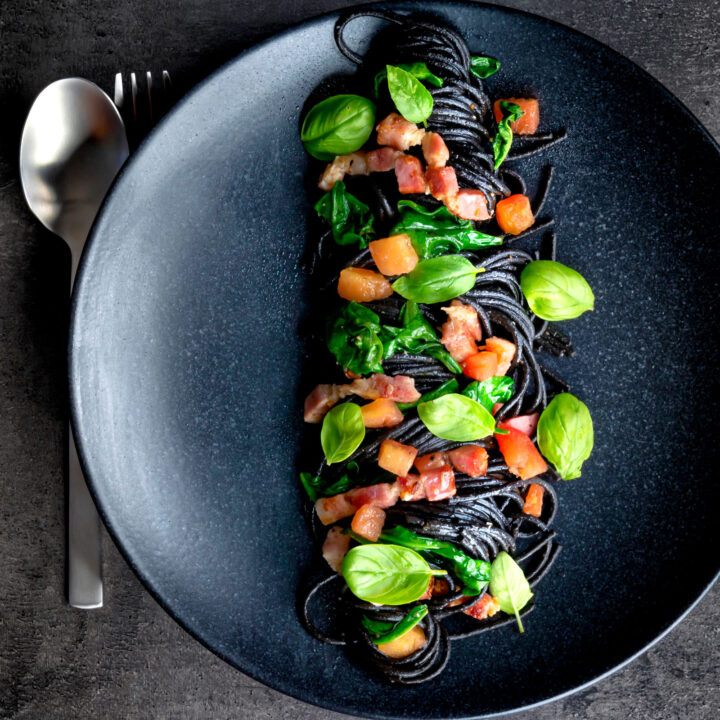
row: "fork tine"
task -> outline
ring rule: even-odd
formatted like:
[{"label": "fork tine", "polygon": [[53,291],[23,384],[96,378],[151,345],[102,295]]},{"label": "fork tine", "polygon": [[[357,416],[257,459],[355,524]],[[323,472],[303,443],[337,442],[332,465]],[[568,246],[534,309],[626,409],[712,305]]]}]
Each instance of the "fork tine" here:
[{"label": "fork tine", "polygon": [[122,111],[124,103],[124,92],[122,72],[115,75],[114,96],[114,102],[118,110]]},{"label": "fork tine", "polygon": [[153,100],[153,86],[152,75],[151,71],[146,71],[146,85],[148,109],[148,130],[153,127],[154,123]]}]

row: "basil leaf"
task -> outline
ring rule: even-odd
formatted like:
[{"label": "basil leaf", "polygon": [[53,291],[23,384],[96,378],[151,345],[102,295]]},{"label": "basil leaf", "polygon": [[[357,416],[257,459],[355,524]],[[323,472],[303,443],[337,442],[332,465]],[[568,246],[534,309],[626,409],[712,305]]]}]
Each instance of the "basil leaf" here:
[{"label": "basil leaf", "polygon": [[453,299],[471,289],[475,284],[475,277],[479,272],[484,272],[484,268],[477,268],[466,258],[460,255],[445,255],[420,261],[411,272],[397,279],[392,285],[393,290],[406,299],[421,303],[437,303]]},{"label": "basil leaf", "polygon": [[347,402],[332,408],[325,416],[321,430],[321,443],[328,465],[345,460],[359,447],[365,436],[365,429],[361,410],[357,404]]},{"label": "basil leaf", "polygon": [[594,309],[594,295],[589,285],[580,273],[558,262],[549,260],[531,261],[522,271],[520,280],[522,290],[533,313],[542,319],[556,321],[576,318],[586,311]]},{"label": "basil leaf", "polygon": [[387,65],[386,67],[389,93],[396,107],[402,116],[407,120],[414,123],[424,122],[431,114],[433,107],[433,97],[420,81],[410,73],[397,66]]},{"label": "basil leaf", "polygon": [[508,401],[512,396],[514,388],[514,382],[512,378],[505,376],[495,376],[483,381],[475,381],[471,383],[462,391],[462,395],[470,398],[480,403],[484,408],[490,412],[496,403],[503,403]]},{"label": "basil leaf", "polygon": [[311,473],[305,472],[300,472],[300,479],[303,486],[310,499],[314,502],[318,499],[324,497],[328,497],[345,492],[356,487],[373,484],[377,481],[373,478],[365,478],[361,479],[358,475],[359,467],[356,462],[349,462],[346,466],[347,471],[338,479],[331,484],[327,478],[315,476]]},{"label": "basil leaf", "polygon": [[476,230],[470,220],[463,220],[454,215],[444,206],[430,210],[411,200],[400,200],[397,205],[401,218],[391,231],[391,235],[406,233],[411,239],[414,248],[420,257],[425,259],[452,252],[456,253],[465,250],[474,250],[502,244],[502,237],[487,234]]},{"label": "basil leaf", "polygon": [[594,434],[592,418],[586,405],[571,393],[562,393],[554,397],[542,413],[538,422],[537,435],[539,448],[544,457],[550,461],[564,480],[574,479],[581,476],[581,465],[591,454],[594,442]]},{"label": "basil leaf", "polygon": [[366,615],[363,616],[361,621],[371,638],[372,642],[376,645],[380,645],[388,643],[404,635],[422,620],[428,614],[428,608],[426,604],[421,604],[414,607],[399,621],[395,623],[374,620]]},{"label": "basil leaf", "polygon": [[524,113],[517,104],[504,101],[500,101],[499,106],[503,114],[503,118],[498,124],[498,130],[493,142],[494,164],[494,169],[497,170],[502,162],[507,158],[512,142],[513,136],[513,132],[510,124],[520,118]]},{"label": "basil leaf", "polygon": [[313,106],[304,119],[301,130],[301,139],[307,152],[314,157],[321,160],[330,161],[336,156],[351,153],[361,148],[368,139],[375,126],[375,105],[371,100],[357,95],[343,94],[330,97]]},{"label": "basil leaf", "polygon": [[453,393],[418,405],[418,415],[429,431],[434,435],[441,438],[458,442],[467,442],[483,438],[492,434],[495,428],[495,421],[490,412],[479,403],[463,395]]},{"label": "basil leaf", "polygon": [[427,589],[431,576],[441,573],[430,568],[426,560],[413,550],[395,545],[375,544],[355,546],[345,556],[342,566],[342,574],[351,592],[362,600],[378,604],[401,605],[418,600]]},{"label": "basil leaf", "polygon": [[489,77],[499,71],[501,64],[498,60],[488,56],[472,56],[471,58],[470,71],[476,76],[482,79]]},{"label": "basil leaf", "polygon": [[376,372],[382,372],[383,344],[379,337],[381,327],[378,315],[361,304],[350,302],[329,321],[327,333],[327,345],[341,367],[360,375]]},{"label": "basil leaf", "polygon": [[323,195],[314,207],[319,216],[328,222],[331,227],[334,240],[338,245],[347,245],[358,243],[360,248],[365,248],[367,244],[375,235],[373,227],[374,217],[367,206],[346,190],[344,182],[338,180],[331,190]]},{"label": "basil leaf", "polygon": [[[442,87],[444,83],[443,79],[433,74],[428,68],[425,62],[418,62],[410,64],[399,64],[395,66],[408,72],[419,80],[424,80],[437,87]],[[376,75],[374,81],[374,96],[378,99],[381,83],[387,79],[387,69],[383,67]]]},{"label": "basil leaf", "polygon": [[456,393],[459,388],[458,380],[452,379],[447,381],[436,388],[435,389],[424,394],[416,401],[408,403],[397,403],[399,409],[404,412],[409,409],[416,407],[419,403],[428,402],[450,393]]},{"label": "basil leaf", "polygon": [[509,614],[514,614],[517,620],[520,633],[525,632],[519,613],[532,598],[533,594],[522,570],[508,553],[501,551],[492,563],[489,586],[489,592],[499,603],[501,610]]},{"label": "basil leaf", "polygon": [[452,572],[463,583],[463,593],[468,596],[479,594],[486,586],[490,578],[490,563],[481,559],[476,559],[467,555],[459,548],[449,542],[421,536],[401,526],[384,531],[380,537],[380,542],[387,542],[406,547],[430,556],[438,556],[450,561]]}]

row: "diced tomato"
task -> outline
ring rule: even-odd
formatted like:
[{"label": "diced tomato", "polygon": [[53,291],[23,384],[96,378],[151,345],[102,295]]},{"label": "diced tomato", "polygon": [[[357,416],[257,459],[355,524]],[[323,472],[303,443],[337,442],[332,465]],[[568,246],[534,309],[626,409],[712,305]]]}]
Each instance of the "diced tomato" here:
[{"label": "diced tomato", "polygon": [[539,413],[534,413],[530,414],[517,416],[504,421],[505,426],[512,427],[524,433],[529,436],[532,436],[535,432],[539,418]]},{"label": "diced tomato", "polygon": [[415,461],[415,466],[421,473],[425,473],[430,470],[440,468],[448,464],[447,455],[443,452],[435,452],[418,457]]},{"label": "diced tomato", "polygon": [[339,296],[349,301],[361,302],[370,302],[388,297],[393,293],[392,287],[385,277],[378,273],[364,268],[350,267],[341,270],[337,288]]},{"label": "diced tomato", "polygon": [[380,536],[385,522],[386,514],[383,509],[370,504],[364,504],[356,512],[351,523],[351,529],[357,534],[375,543]]},{"label": "diced tomato", "polygon": [[386,145],[404,151],[415,145],[420,144],[425,134],[425,129],[416,127],[417,125],[407,120],[397,113],[391,113],[376,126],[377,134],[377,141],[379,145]]},{"label": "diced tomato", "polygon": [[475,221],[481,221],[489,219],[491,215],[488,209],[486,196],[482,191],[475,189],[462,188],[454,195],[444,200],[444,204],[451,213],[458,217]]},{"label": "diced tomato", "polygon": [[495,101],[493,108],[495,118],[498,123],[503,119],[503,113],[500,107],[500,102],[505,101],[518,105],[524,114],[517,120],[511,123],[511,130],[519,135],[530,134],[534,134],[538,128],[540,119],[539,112],[539,105],[537,99],[531,98],[506,98]]},{"label": "diced tomato", "polygon": [[426,171],[425,175],[431,195],[438,200],[443,201],[447,198],[457,195],[459,190],[455,169],[451,167],[429,167]]},{"label": "diced tomato", "polygon": [[523,479],[530,479],[547,471],[547,464],[528,435],[514,428],[501,423],[497,426],[509,434],[496,434],[495,438],[511,473],[517,475]]},{"label": "diced tomato", "polygon": [[417,501],[426,498],[425,488],[419,475],[408,475],[403,477],[398,477],[396,482],[399,492],[399,496],[402,501]]},{"label": "diced tomato", "polygon": [[454,449],[448,452],[450,462],[457,471],[464,473],[473,478],[486,475],[488,466],[488,454],[485,448],[474,444],[468,444]]},{"label": "diced tomato", "polygon": [[404,233],[376,240],[369,243],[368,247],[372,257],[378,269],[383,275],[390,276],[406,274],[416,266],[419,260],[418,256],[412,245],[410,237]]},{"label": "diced tomato", "polygon": [[448,465],[439,468],[430,470],[421,474],[420,480],[424,487],[426,495],[428,500],[433,502],[452,497],[456,494],[456,488],[453,468]]},{"label": "diced tomato", "polygon": [[462,612],[478,620],[483,620],[496,614],[500,609],[500,605],[496,598],[487,593],[471,606],[462,610]]},{"label": "diced tomato", "polygon": [[366,156],[366,161],[368,172],[386,172],[392,170],[398,157],[402,157],[403,153],[390,147],[382,147],[368,152]]},{"label": "diced tomato", "polygon": [[498,363],[496,375],[505,375],[509,369],[515,356],[516,348],[515,344],[507,340],[497,337],[490,337],[486,339],[485,344],[487,350],[496,354],[498,359]]},{"label": "diced tomato", "polygon": [[542,509],[544,493],[544,487],[538,484],[530,484],[527,491],[523,508],[523,513],[539,518],[542,513]]},{"label": "diced tomato", "polygon": [[398,189],[401,194],[425,193],[426,187],[426,180],[420,160],[413,156],[406,155],[398,158],[395,164],[395,172],[398,183]]},{"label": "diced tomato", "polygon": [[477,341],[481,340],[482,334],[477,311],[473,307],[458,300],[454,299],[449,306],[441,308],[448,315],[448,319],[441,327],[442,333],[441,341],[448,351],[457,362],[462,362],[477,351]]},{"label": "diced tomato", "polygon": [[388,438],[382,442],[379,450],[378,463],[381,468],[399,477],[407,476],[409,471],[412,466],[417,455],[417,449],[411,446],[402,444],[392,439]]},{"label": "diced tomato", "polygon": [[440,134],[432,132],[426,132],[422,139],[422,149],[423,155],[428,166],[432,168],[437,168],[445,166],[449,158],[449,149]]},{"label": "diced tomato", "polygon": [[394,401],[384,398],[379,398],[361,407],[364,426],[367,428],[392,427],[402,422],[404,417],[397,405]]},{"label": "diced tomato", "polygon": [[496,219],[501,230],[505,233],[513,235],[517,235],[530,227],[534,224],[534,218],[529,198],[520,194],[515,194],[498,202],[496,206]]},{"label": "diced tomato", "polygon": [[470,356],[462,363],[463,373],[472,378],[479,381],[484,381],[497,374],[497,357],[495,353],[487,351],[481,351]]},{"label": "diced tomato", "polygon": [[415,625],[410,630],[399,637],[387,643],[378,645],[377,649],[388,657],[395,658],[403,658],[413,654],[425,646],[426,642],[425,632],[420,625]]},{"label": "diced tomato", "polygon": [[335,572],[341,573],[342,562],[349,549],[351,537],[343,533],[341,527],[337,526],[333,526],[329,530],[322,547],[322,553],[324,558]]}]

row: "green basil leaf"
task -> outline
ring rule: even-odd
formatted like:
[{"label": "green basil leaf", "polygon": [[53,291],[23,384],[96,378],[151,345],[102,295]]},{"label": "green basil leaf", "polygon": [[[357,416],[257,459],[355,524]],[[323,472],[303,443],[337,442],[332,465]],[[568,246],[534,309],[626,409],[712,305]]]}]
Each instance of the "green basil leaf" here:
[{"label": "green basil leaf", "polygon": [[375,126],[375,105],[371,100],[357,95],[343,94],[330,97],[313,106],[304,119],[301,130],[301,139],[307,152],[317,159],[331,161],[338,155],[348,154],[361,148],[369,138]]},{"label": "green basil leaf", "polygon": [[388,643],[404,635],[422,620],[428,614],[428,607],[424,604],[413,607],[400,621],[394,623],[376,620],[364,615],[361,621],[371,638],[372,642],[376,645],[380,645]]},{"label": "green basil leaf", "polygon": [[571,393],[562,393],[554,397],[542,413],[538,422],[537,435],[539,448],[544,457],[550,461],[564,480],[574,479],[581,476],[581,468],[583,463],[591,454],[594,442],[594,434],[592,418],[586,405]]},{"label": "green basil leaf", "polygon": [[[428,68],[425,62],[417,62],[410,64],[399,64],[396,66],[408,72],[419,80],[423,80],[437,87],[442,87],[444,83],[443,79],[433,74]],[[387,80],[387,69],[383,67],[376,75],[374,81],[374,94],[375,98],[379,98],[380,87],[383,81]]]},{"label": "green basil leaf", "polygon": [[364,375],[373,372],[382,372],[383,344],[379,336],[381,327],[378,315],[359,303],[350,302],[339,311],[329,322],[327,332],[327,345],[341,367],[360,375]]},{"label": "green basil leaf", "polygon": [[314,502],[318,499],[324,497],[328,497],[342,493],[357,487],[373,484],[379,481],[371,477],[358,477],[359,467],[356,462],[349,462],[346,466],[346,472],[339,478],[336,481],[332,482],[326,477],[315,476],[311,473],[305,472],[300,472],[300,480],[310,499]]},{"label": "green basil leaf", "polygon": [[504,238],[477,231],[470,220],[463,220],[454,215],[444,206],[430,210],[411,200],[400,200],[397,205],[401,219],[389,233],[392,235],[405,233],[410,237],[414,248],[420,257],[425,259],[453,252],[457,253],[464,250],[471,251],[502,244]]},{"label": "green basil leaf", "polygon": [[387,542],[409,548],[432,558],[441,557],[451,562],[450,569],[463,585],[463,593],[468,596],[479,594],[489,582],[491,565],[487,561],[470,557],[459,548],[449,542],[421,536],[401,526],[397,526],[389,530],[385,530],[380,537],[380,542]]},{"label": "green basil leaf", "polygon": [[482,79],[487,78],[499,71],[501,64],[498,60],[488,56],[472,56],[471,59],[470,71],[476,76]]},{"label": "green basil leaf", "polygon": [[416,302],[429,304],[447,301],[455,298],[471,289],[475,284],[475,277],[479,272],[484,272],[484,268],[476,268],[468,259],[461,255],[444,255],[439,257],[421,260],[410,273],[399,278],[392,284],[392,288],[400,295],[406,299]]},{"label": "green basil leaf", "polygon": [[419,400],[408,403],[397,403],[399,409],[403,412],[407,410],[415,407],[419,404],[425,402],[429,402],[450,393],[457,393],[459,386],[459,382],[454,378],[447,381],[433,390],[422,395]]},{"label": "green basil leaf", "polygon": [[362,414],[359,406],[353,403],[344,403],[331,409],[324,418],[321,431],[321,443],[328,465],[347,459],[361,444],[365,436],[365,429]]},{"label": "green basil leaf", "polygon": [[582,275],[573,269],[555,261],[547,260],[539,260],[528,263],[521,273],[521,288],[533,313],[542,319],[556,321],[576,318],[586,311],[594,309],[594,295],[589,285]]},{"label": "green basil leaf", "polygon": [[506,159],[512,144],[513,136],[513,132],[511,128],[511,123],[519,119],[524,113],[517,104],[504,101],[500,101],[499,106],[503,114],[503,118],[498,124],[498,131],[493,141],[494,167],[496,171],[502,162]]},{"label": "green basil leaf", "polygon": [[357,243],[360,248],[365,248],[367,244],[375,235],[373,227],[374,217],[367,206],[346,190],[344,182],[338,180],[331,190],[323,195],[314,207],[319,216],[328,222],[331,227],[334,240],[338,245],[347,245]]},{"label": "green basil leaf", "polygon": [[483,438],[492,434],[495,428],[495,422],[491,413],[478,402],[463,395],[453,393],[445,395],[435,400],[418,405],[418,415],[429,431],[434,435],[441,438],[458,442],[467,442]]},{"label": "green basil leaf", "polygon": [[480,403],[484,408],[490,412],[496,403],[506,403],[512,396],[514,388],[514,382],[512,378],[505,376],[494,376],[486,380],[471,382],[462,392],[462,394]]},{"label": "green basil leaf", "polygon": [[502,611],[511,614],[515,614],[520,632],[525,632],[520,617],[520,612],[533,596],[528,582],[521,568],[507,552],[501,551],[492,563],[489,587],[489,591],[499,604]]},{"label": "green basil leaf", "polygon": [[413,550],[395,545],[375,544],[355,546],[345,556],[342,566],[342,574],[351,592],[362,600],[378,604],[401,605],[417,601],[427,589],[431,576],[440,572],[431,569],[426,560]]},{"label": "green basil leaf", "polygon": [[397,66],[387,65],[386,67],[389,93],[396,107],[402,116],[407,120],[414,123],[424,122],[431,114],[433,107],[433,97],[417,78],[407,71]]}]

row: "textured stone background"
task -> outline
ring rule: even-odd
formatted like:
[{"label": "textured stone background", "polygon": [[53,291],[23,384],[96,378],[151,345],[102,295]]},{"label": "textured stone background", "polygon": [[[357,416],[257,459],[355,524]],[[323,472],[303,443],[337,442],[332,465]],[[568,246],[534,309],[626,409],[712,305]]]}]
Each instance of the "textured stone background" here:
[{"label": "textured stone background", "polygon": [[[145,592],[109,540],[105,540],[106,604],[102,611],[73,611],[64,603],[64,452],[66,425],[65,348],[69,259],[63,245],[35,222],[23,202],[16,169],[20,129],[31,100],[42,87],[56,78],[77,73],[110,89],[114,72],[168,68],[182,92],[250,43],[312,15],[349,4],[335,0],[112,0],[2,0],[0,7],[0,501],[0,717],[18,719],[137,718],[289,718],[325,720],[342,716],[294,701],[232,670],[184,633]],[[715,136],[720,138],[720,4],[715,0],[601,0],[515,0],[507,4],[553,18],[601,40],[643,66],[685,102]],[[517,720],[555,720],[571,718],[708,720],[720,716],[719,587],[715,587],[679,627],[635,663],[589,689],[548,706],[516,715]],[[628,122],[653,122],[641,108],[628,108]]]}]

